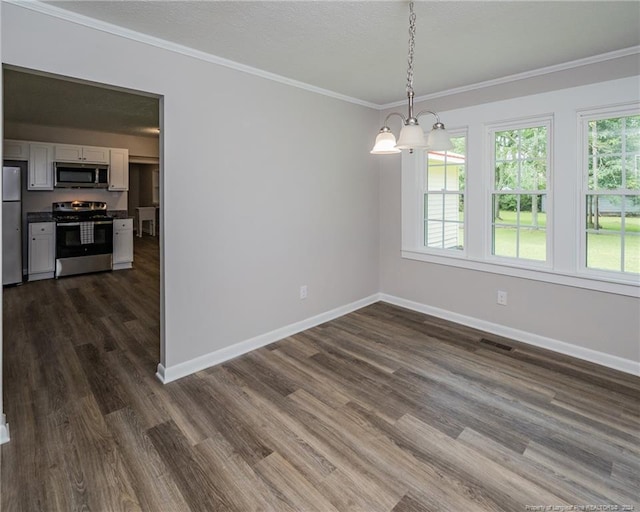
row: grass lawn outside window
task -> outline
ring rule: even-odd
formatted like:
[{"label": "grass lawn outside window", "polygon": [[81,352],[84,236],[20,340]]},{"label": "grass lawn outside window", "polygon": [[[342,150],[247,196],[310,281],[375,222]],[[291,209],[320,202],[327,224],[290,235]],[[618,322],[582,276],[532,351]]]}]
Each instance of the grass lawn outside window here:
[{"label": "grass lawn outside window", "polygon": [[[619,268],[621,245],[621,216],[601,216],[599,220],[600,228],[597,233],[591,233],[588,242],[590,246],[588,267],[606,270],[614,270]],[[538,213],[538,225],[540,229],[522,227],[523,224],[532,225],[531,212],[520,212],[519,234],[520,240],[520,258],[536,260],[543,260],[545,256],[546,218],[545,213]],[[627,217],[625,219],[625,271],[633,273],[640,273],[640,217]],[[515,245],[518,228],[501,227],[495,230],[494,241],[496,252],[500,254],[507,254]],[[516,211],[500,211],[500,223],[516,224]]]}]

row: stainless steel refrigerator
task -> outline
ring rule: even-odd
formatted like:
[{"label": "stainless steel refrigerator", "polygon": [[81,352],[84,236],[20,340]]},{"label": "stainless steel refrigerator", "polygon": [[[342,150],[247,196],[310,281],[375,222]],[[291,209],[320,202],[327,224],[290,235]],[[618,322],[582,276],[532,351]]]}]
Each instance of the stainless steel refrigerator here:
[{"label": "stainless steel refrigerator", "polygon": [[22,218],[21,195],[21,166],[4,165],[2,176],[2,279],[3,285],[22,283]]}]

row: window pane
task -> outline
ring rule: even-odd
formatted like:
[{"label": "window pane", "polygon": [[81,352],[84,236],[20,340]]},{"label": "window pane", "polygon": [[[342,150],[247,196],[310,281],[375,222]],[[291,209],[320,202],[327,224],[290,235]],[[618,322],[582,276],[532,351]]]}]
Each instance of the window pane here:
[{"label": "window pane", "polygon": [[625,188],[631,190],[640,190],[640,155],[635,155],[633,156],[628,156],[625,161],[625,170],[626,184]]},{"label": "window pane", "polygon": [[459,194],[447,194],[445,197],[444,219],[448,221],[453,221],[458,222],[459,218]]},{"label": "window pane", "polygon": [[621,234],[608,233],[601,229],[600,231],[587,233],[587,256],[586,254],[587,267],[597,269],[617,271],[621,271]]},{"label": "window pane", "polygon": [[425,223],[425,234],[426,246],[433,248],[443,248],[443,222],[436,222],[430,221]]},{"label": "window pane", "polygon": [[498,256],[517,257],[517,229],[512,227],[494,226],[493,235],[493,254]]},{"label": "window pane", "polygon": [[445,165],[433,165],[430,160],[428,167],[427,178],[427,191],[440,191],[445,189]]},{"label": "window pane", "polygon": [[547,129],[544,125],[540,127],[525,128],[521,130],[521,147],[520,151],[521,159],[545,159],[547,152]]},{"label": "window pane", "polygon": [[462,249],[462,241],[459,237],[459,223],[445,222],[443,228],[443,237],[444,235],[443,247],[446,249]]},{"label": "window pane", "polygon": [[623,204],[623,196],[615,195],[600,195],[597,200],[597,205],[599,217],[599,226],[596,226],[596,229],[615,231],[621,231],[622,225],[621,219]]},{"label": "window pane", "polygon": [[623,118],[616,118],[614,119],[606,119],[589,122],[589,155],[607,154],[614,153],[619,154],[622,150],[622,135]]},{"label": "window pane", "polygon": [[625,205],[624,209],[626,213],[625,216],[625,230],[627,231],[640,232],[640,196],[625,196]]},{"label": "window pane", "polygon": [[496,165],[495,172],[495,181],[494,186],[496,191],[507,190],[515,190],[518,186],[519,162],[504,162]]},{"label": "window pane", "polygon": [[498,224],[510,224],[514,225],[517,224],[518,195],[512,194],[494,194],[493,209],[494,222]]},{"label": "window pane", "polygon": [[424,245],[430,248],[447,249],[463,249],[463,243],[460,234],[463,229],[464,217],[464,189],[466,157],[466,136],[455,136],[451,138],[453,146],[451,151],[426,152],[426,189],[424,197]]},{"label": "window pane", "polygon": [[640,115],[638,116],[633,116],[625,118],[626,123],[625,124],[626,135],[625,140],[625,145],[627,154],[632,153],[640,153]]},{"label": "window pane", "polygon": [[625,232],[625,238],[624,271],[629,272],[640,273],[640,233],[636,232]]},{"label": "window pane", "polygon": [[616,189],[622,187],[622,159],[618,156],[603,157],[591,158],[589,164],[589,188],[594,190],[601,189]]},{"label": "window pane", "polygon": [[546,227],[546,213],[543,211],[546,206],[546,195],[520,195],[520,225],[530,227],[534,229]]},{"label": "window pane", "polygon": [[546,161],[541,161],[537,160],[533,161],[523,161],[520,174],[520,188],[523,190],[542,190],[546,189]]},{"label": "window pane", "polygon": [[621,231],[621,222],[622,196],[616,195],[588,195],[586,202],[586,228],[592,230]]},{"label": "window pane", "polygon": [[524,227],[519,229],[519,252],[518,257],[526,259],[544,261],[546,260],[546,230],[538,228]]},{"label": "window pane", "polygon": [[425,218],[432,220],[443,220],[443,212],[444,198],[443,194],[433,193],[425,194]]},{"label": "window pane", "polygon": [[518,130],[499,131],[495,133],[495,155],[496,161],[510,160],[514,160],[518,158],[519,144],[519,137]]}]

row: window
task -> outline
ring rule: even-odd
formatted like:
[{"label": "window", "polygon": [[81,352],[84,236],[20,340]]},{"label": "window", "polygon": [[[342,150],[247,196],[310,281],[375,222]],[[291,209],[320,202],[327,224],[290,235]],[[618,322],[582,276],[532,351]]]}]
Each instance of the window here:
[{"label": "window", "polygon": [[453,136],[452,141],[454,148],[448,151],[427,152],[426,157],[423,196],[423,225],[424,229],[423,242],[425,247],[433,249],[449,249],[461,251],[464,249],[464,206],[466,147],[466,136]]},{"label": "window", "polygon": [[521,127],[513,127],[508,129],[494,128],[490,131],[493,148],[492,168],[491,217],[491,254],[501,257],[546,262],[548,259],[547,228],[549,168],[550,126],[549,121]]},{"label": "window", "polygon": [[582,256],[584,265],[588,270],[636,274],[640,272],[640,114],[630,115],[583,116],[583,160],[584,208],[581,216],[585,232]]},{"label": "window", "polygon": [[636,78],[621,82],[617,80],[461,108],[440,114],[450,128],[455,148],[447,152],[406,151],[401,154],[401,257],[411,260],[640,298],[640,108]]}]

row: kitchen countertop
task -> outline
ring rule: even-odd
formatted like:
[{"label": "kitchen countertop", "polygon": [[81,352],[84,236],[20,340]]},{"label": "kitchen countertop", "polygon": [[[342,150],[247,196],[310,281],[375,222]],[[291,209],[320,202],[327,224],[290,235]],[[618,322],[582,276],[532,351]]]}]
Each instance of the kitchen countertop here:
[{"label": "kitchen countertop", "polygon": [[[27,212],[27,223],[46,222],[54,222],[54,220],[52,212]],[[120,219],[133,218],[128,214],[127,210],[108,210],[107,214],[111,216],[115,219]]]},{"label": "kitchen countertop", "polygon": [[27,223],[44,222],[53,222],[54,220],[51,212],[27,212]]}]

